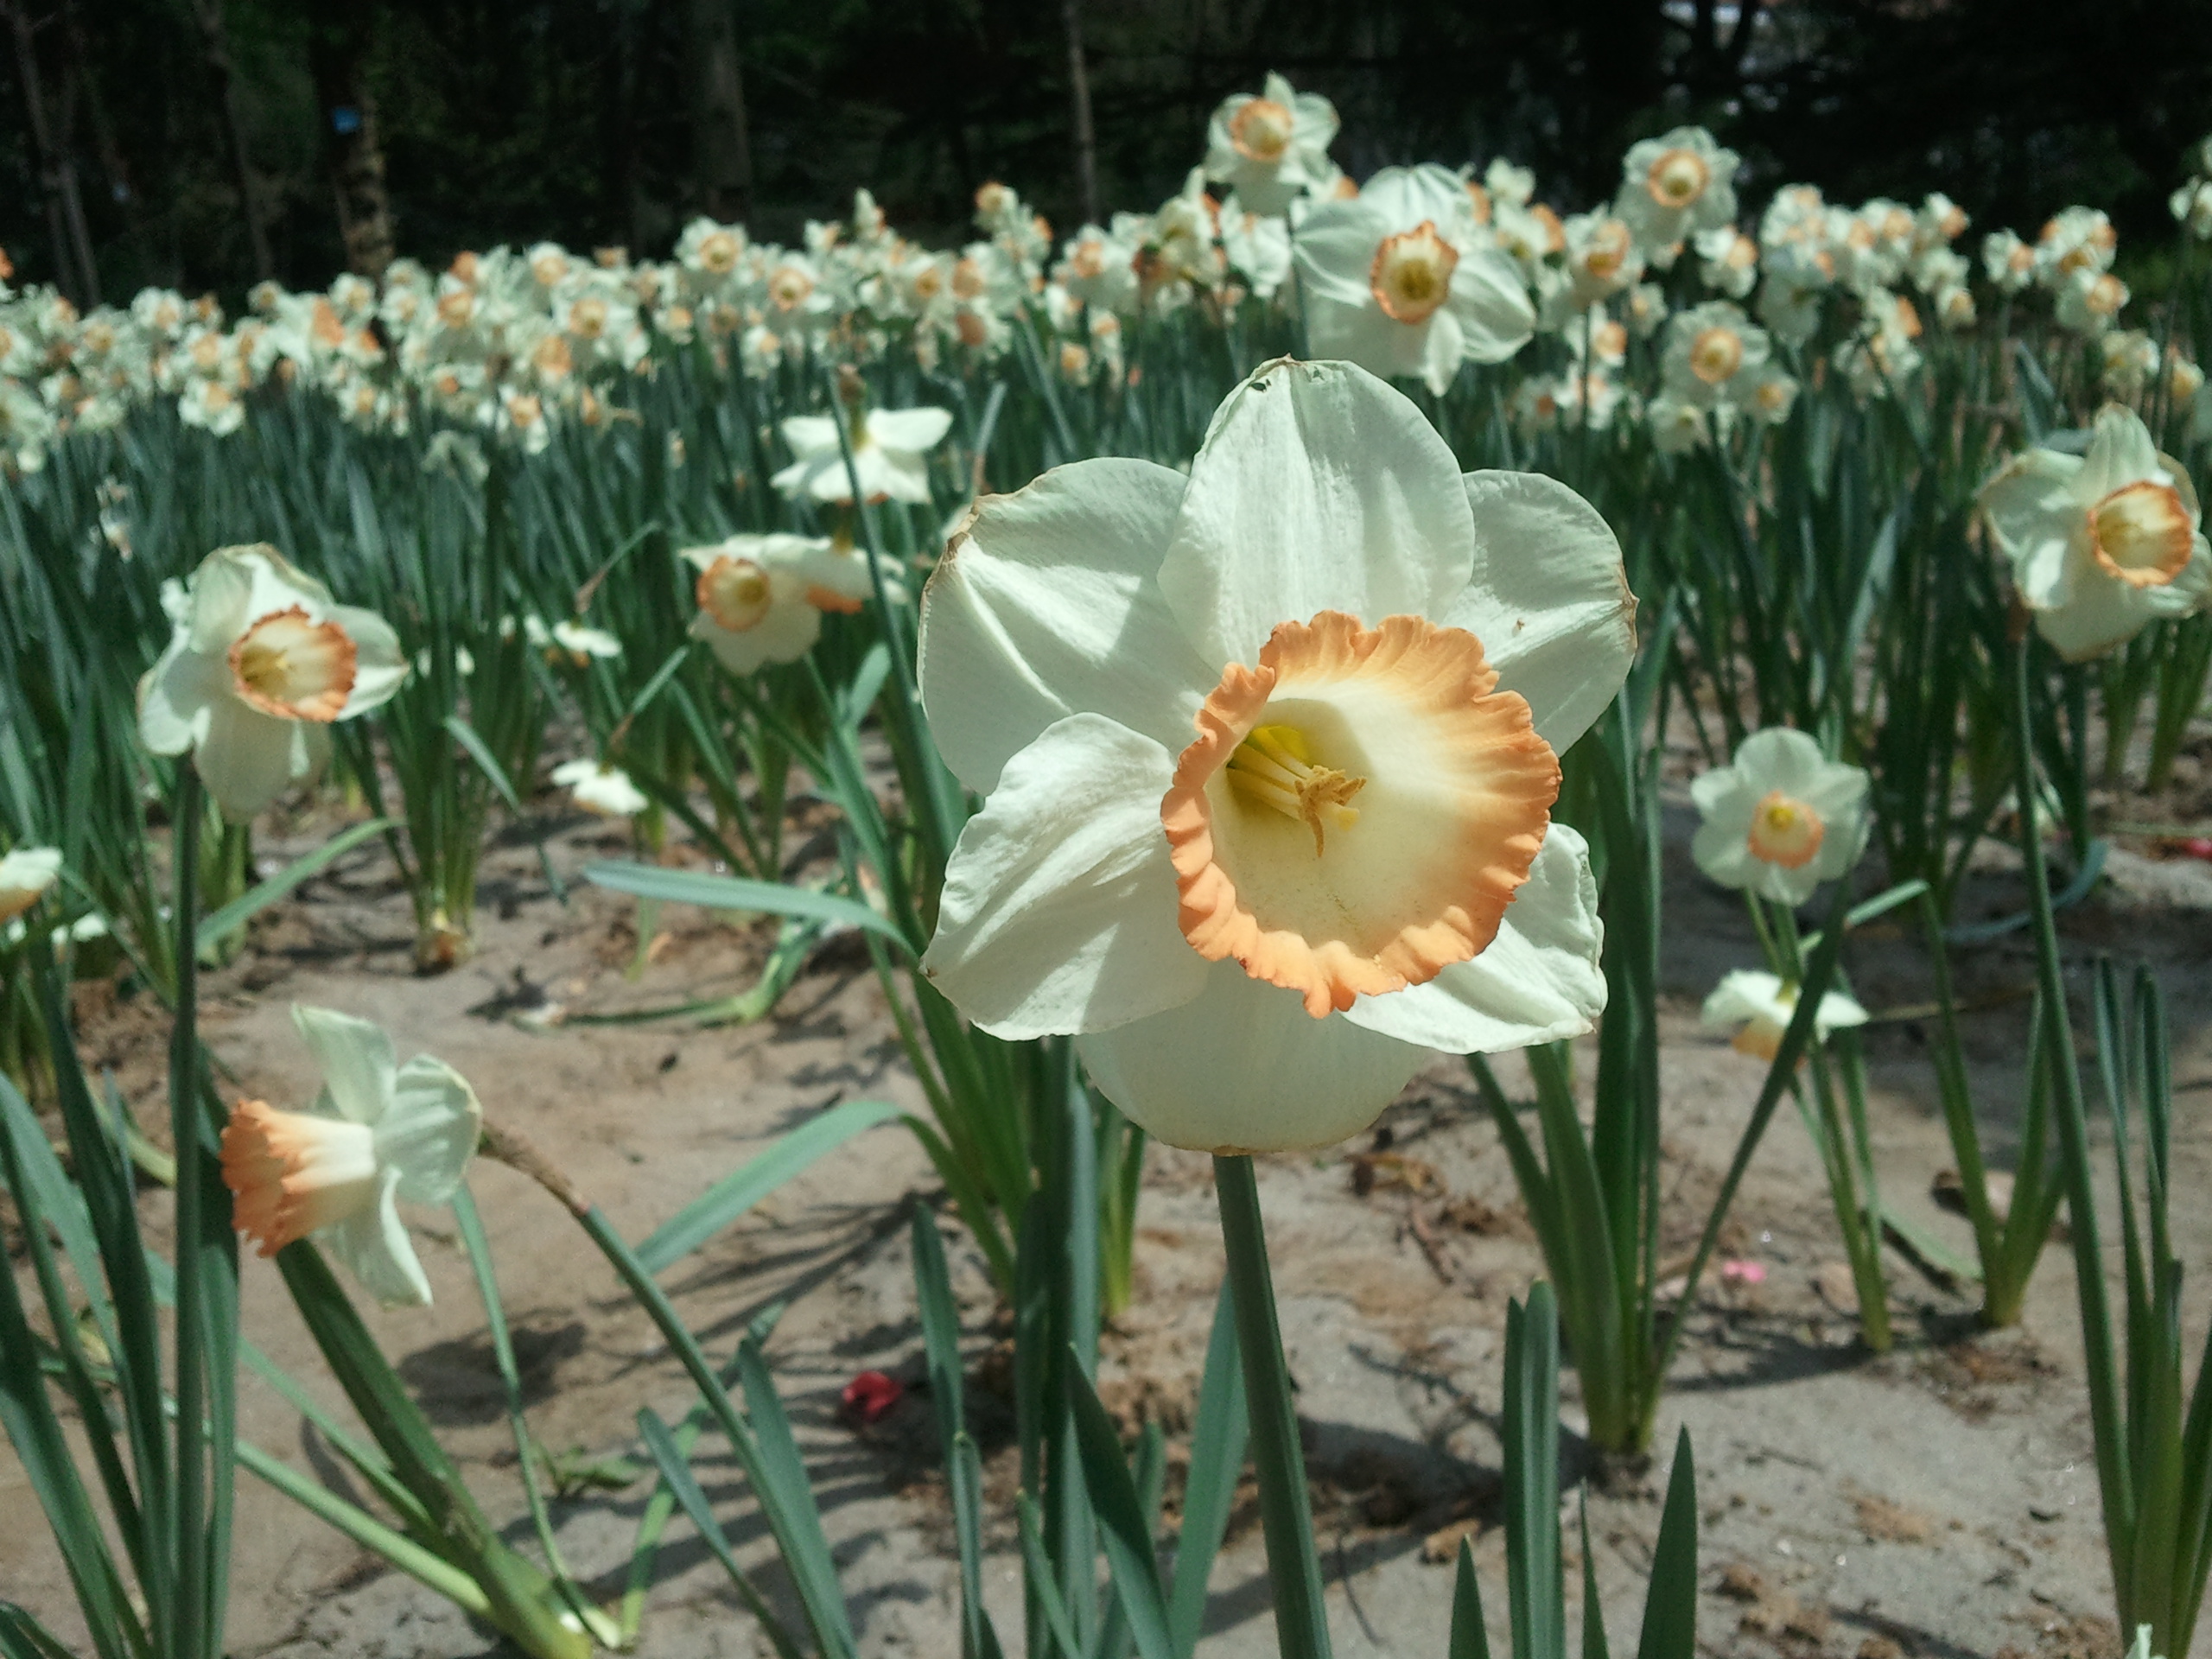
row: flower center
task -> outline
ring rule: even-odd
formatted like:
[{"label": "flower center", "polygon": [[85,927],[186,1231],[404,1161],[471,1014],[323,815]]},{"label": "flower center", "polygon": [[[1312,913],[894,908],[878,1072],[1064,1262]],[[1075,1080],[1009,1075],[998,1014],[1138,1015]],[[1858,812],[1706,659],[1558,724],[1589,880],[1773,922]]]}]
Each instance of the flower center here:
[{"label": "flower center", "polygon": [[1740,366],[1745,352],[1741,336],[1732,328],[1715,326],[1701,330],[1693,340],[1688,363],[1694,376],[1708,385],[1719,385],[1733,376]]},{"label": "flower center", "polygon": [[1746,843],[1754,856],[1766,862],[1793,869],[1803,866],[1817,854],[1826,832],[1822,817],[1811,806],[1777,790],[1770,791],[1755,808]]},{"label": "flower center", "polygon": [[314,622],[303,607],[296,606],[260,617],[232,645],[227,656],[238,696],[261,712],[282,718],[329,723],[340,717],[354,683],[357,667],[356,645],[336,621]]},{"label": "flower center", "polygon": [[2089,512],[2092,553],[2105,573],[2135,588],[2168,585],[2189,563],[2196,535],[2187,508],[2175,486],[2146,480],[2127,485],[2106,496]]},{"label": "flower center", "polygon": [[1433,221],[1425,221],[1413,230],[1389,237],[1380,245],[1370,268],[1370,289],[1385,315],[1401,323],[1417,324],[1427,321],[1445,302],[1459,256],[1457,250],[1440,235]]},{"label": "flower center", "polygon": [[1703,195],[1710,179],[1710,170],[1705,160],[1695,151],[1683,147],[1668,149],[1653,161],[1647,173],[1646,189],[1654,200],[1662,207],[1679,210],[1691,206]]},{"label": "flower center", "polygon": [[734,270],[738,259],[740,249],[737,238],[728,231],[715,231],[702,239],[698,251],[698,258],[702,268],[717,275],[725,275]]},{"label": "flower center", "polygon": [[1630,251],[1630,234],[1626,225],[1618,220],[1606,220],[1593,231],[1584,257],[1585,267],[1592,278],[1609,282],[1621,272]]},{"label": "flower center", "polygon": [[1349,830],[1360,815],[1349,803],[1366,786],[1365,778],[1351,778],[1338,769],[1314,764],[1312,743],[1305,732],[1289,724],[1256,727],[1236,747],[1227,764],[1231,785],[1244,798],[1262,804],[1311,828],[1317,860],[1325,855],[1325,829]]},{"label": "flower center", "polygon": [[222,1176],[233,1194],[237,1229],[255,1241],[264,1257],[322,1228],[361,1213],[377,1203],[380,1184],[372,1131],[367,1125],[318,1115],[278,1111],[258,1101],[244,1101],[235,1108],[221,1138]]},{"label": "flower center", "polygon": [[811,292],[814,285],[811,278],[794,267],[785,266],[779,268],[772,280],[770,289],[772,297],[779,308],[789,309],[804,302]]},{"label": "flower center", "polygon": [[1417,986],[1488,947],[1541,843],[1560,779],[1556,756],[1534,731],[1524,700],[1495,690],[1497,678],[1474,635],[1412,616],[1389,616],[1371,630],[1342,612],[1321,612],[1310,622],[1278,625],[1253,668],[1231,664],[1197,716],[1199,736],[1183,753],[1160,811],[1178,879],[1179,926],[1195,950],[1211,961],[1234,957],[1253,978],[1298,991],[1314,1018],[1350,1007],[1357,997]]},{"label": "flower center", "polygon": [[1254,98],[1243,105],[1230,119],[1228,130],[1231,145],[1245,157],[1265,163],[1278,162],[1288,147],[1295,126],[1291,111],[1281,104],[1264,98]]},{"label": "flower center", "polygon": [[695,588],[697,603],[721,627],[732,632],[744,632],[759,625],[766,616],[772,606],[772,586],[766,571],[753,560],[726,555],[718,558],[702,573]]}]

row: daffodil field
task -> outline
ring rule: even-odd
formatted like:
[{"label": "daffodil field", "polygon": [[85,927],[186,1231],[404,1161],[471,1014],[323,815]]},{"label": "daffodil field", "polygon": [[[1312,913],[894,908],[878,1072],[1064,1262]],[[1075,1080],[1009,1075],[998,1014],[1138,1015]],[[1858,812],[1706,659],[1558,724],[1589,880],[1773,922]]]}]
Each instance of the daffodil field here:
[{"label": "daffodil field", "polygon": [[[1973,226],[1944,196],[1828,203],[1811,184],[1739,200],[1737,156],[1687,126],[1636,144],[1617,195],[1583,212],[1537,200],[1510,161],[1389,168],[1356,184],[1333,162],[1326,101],[1272,77],[1227,101],[1181,194],[1057,233],[1015,189],[976,193],[976,239],[932,251],[902,238],[865,192],[801,247],[753,240],[743,226],[692,222],[664,261],[543,245],[255,291],[245,314],[153,289],[79,315],[57,292],[0,287],[0,1421],[67,1564],[86,1649],[104,1659],[214,1659],[226,1647],[233,1484],[241,1469],[534,1656],[654,1649],[642,1614],[662,1535],[682,1510],[784,1659],[874,1652],[842,1582],[766,1351],[767,1325],[728,1358],[686,1326],[664,1280],[798,1171],[903,1123],[1007,1312],[1020,1488],[992,1516],[944,1245],[925,1205],[912,1224],[914,1296],[958,1561],[963,1658],[1186,1659],[1203,1644],[1209,1577],[1249,1457],[1277,1642],[1299,1659],[1331,1650],[1294,1385],[1284,1358],[1258,1177],[1363,1133],[1438,1053],[1454,1057],[1510,1166],[1545,1268],[1505,1329],[1505,1601],[1462,1541],[1447,1628],[1452,1659],[1487,1655],[1483,1595],[1506,1609],[1516,1659],[1565,1659],[1558,1366],[1576,1375],[1583,1438],[1607,1467],[1634,1468],[1674,1438],[1658,1431],[1708,1268],[1719,1274],[1732,1198],[1783,1103],[1817,1150],[1866,1351],[1891,1348],[1905,1315],[1882,1257],[1913,1225],[1884,1205],[1853,937],[1903,933],[1935,987],[1926,1059],[1954,1155],[1990,1328],[2016,1325],[2056,1223],[2075,1275],[2114,1623],[2142,1659],[2184,1659],[2212,1567],[2212,1392],[2168,1218],[2177,1117],[2164,989],[2101,960],[2069,994],[2056,913],[2094,901],[2115,832],[2113,801],[2158,798],[2206,735],[2212,567],[2194,482],[2212,459],[2212,144],[2177,160],[2170,283],[2145,303],[2115,275],[2116,237],[2093,206],[2057,204],[2033,233]],[[312,1099],[246,1098],[200,1037],[202,976],[245,949],[249,925],[357,849],[380,846],[412,913],[412,963],[425,976],[468,963],[479,938],[479,874],[499,836],[534,848],[557,898],[550,819],[600,814],[628,836],[580,872],[636,902],[641,964],[656,917],[681,906],[775,919],[757,982],[660,1012],[671,1024],[765,1020],[820,951],[843,950],[880,988],[919,1103],[847,1102],[627,1236],[473,1080],[354,1009],[295,1007]],[[536,1478],[494,1265],[468,1173],[513,1167],[564,1209],[683,1366],[696,1395],[674,1423],[639,1401],[655,1495],[639,1524],[630,1594],[564,1559]],[[1178,1520],[1162,1527],[1159,1427],[1128,1445],[1095,1386],[1101,1328],[1141,1295],[1132,1265],[1153,1143],[1212,1154],[1225,1265]],[[1675,1203],[1660,1081],[1670,811],[1700,881],[1737,893],[1756,942],[1702,1017],[1764,1070],[1719,1191],[1690,1217],[1694,1249],[1662,1245]],[[465,1248],[501,1346],[528,1523],[495,1522],[355,1306],[430,1302],[423,1217]],[[2024,1124],[1999,1196],[1951,967],[1994,941],[2032,942]],[[169,1033],[167,1125],[137,1122],[82,1047],[78,994],[105,981],[154,1000]],[[1670,1452],[1639,1659],[1697,1651],[1699,1461],[1686,1432]],[[241,1246],[272,1256],[327,1370],[310,1388],[239,1335]],[[345,1492],[240,1438],[243,1365],[294,1400],[351,1475]],[[71,1651],[55,1608],[17,1606],[0,1583],[0,1656]],[[273,868],[256,844],[313,813],[320,849]],[[1976,871],[2020,889],[2014,914],[1961,912]],[[725,1534],[766,1528],[782,1576],[763,1584]],[[702,1437],[735,1452],[742,1491],[702,1486]],[[1020,1573],[1019,1618],[994,1617],[984,1567]],[[1535,1095],[1515,1099],[1495,1057],[1518,1053]]]}]

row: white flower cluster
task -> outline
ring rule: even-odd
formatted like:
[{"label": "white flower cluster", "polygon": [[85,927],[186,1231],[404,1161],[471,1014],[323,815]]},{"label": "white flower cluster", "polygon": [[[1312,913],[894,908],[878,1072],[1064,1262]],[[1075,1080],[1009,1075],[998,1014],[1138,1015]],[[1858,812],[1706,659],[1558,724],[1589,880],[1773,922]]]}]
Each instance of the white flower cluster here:
[{"label": "white flower cluster", "polygon": [[[1516,364],[1508,404],[1523,427],[1609,426],[1622,410],[1643,420],[1662,448],[1694,448],[1744,421],[1779,423],[1821,358],[1864,400],[1894,396],[1921,370],[1928,327],[1967,332],[1981,316],[1974,262],[1958,247],[1967,217],[1948,196],[1833,206],[1810,184],[1783,187],[1748,231],[1739,221],[1736,155],[1691,126],[1631,146],[1611,203],[1564,218],[1535,199],[1534,175],[1501,158],[1475,168],[1389,168],[1356,188],[1328,156],[1338,120],[1328,102],[1270,74],[1262,93],[1226,99],[1183,189],[1150,214],[1118,213],[1060,241],[1010,187],[988,182],[976,193],[977,238],[959,250],[930,251],[895,233],[865,189],[846,220],[808,223],[799,248],[753,241],[742,226],[695,219],[665,262],[634,261],[617,248],[585,258],[551,243],[461,255],[441,275],[403,258],[375,283],[346,275],[319,293],[257,288],[247,316],[228,322],[213,302],[156,289],[83,316],[51,289],[0,289],[0,464],[34,469],[60,432],[111,425],[137,403],[168,398],[183,421],[219,435],[238,429],[258,387],[311,388],[363,427],[402,432],[418,423],[481,430],[541,450],[558,420],[601,426],[613,416],[609,384],[697,352],[721,372],[764,377],[798,353],[862,365],[899,352],[927,369],[988,365],[1027,333],[1048,372],[1077,386],[1123,385],[1128,328],[1185,312],[1224,324],[1249,301],[1302,312],[1310,349],[1445,391],[1466,365]],[[2003,229],[1982,240],[1980,283],[2005,305],[2038,289],[2058,326],[2098,345],[2112,395],[2193,397],[2203,381],[2194,363],[2116,325],[2130,294],[2112,269],[2117,236],[2102,212],[2073,206],[2052,218],[2032,243]],[[2212,139],[2171,206],[2188,235],[2212,238]],[[1631,340],[1657,343],[1631,378]]]}]

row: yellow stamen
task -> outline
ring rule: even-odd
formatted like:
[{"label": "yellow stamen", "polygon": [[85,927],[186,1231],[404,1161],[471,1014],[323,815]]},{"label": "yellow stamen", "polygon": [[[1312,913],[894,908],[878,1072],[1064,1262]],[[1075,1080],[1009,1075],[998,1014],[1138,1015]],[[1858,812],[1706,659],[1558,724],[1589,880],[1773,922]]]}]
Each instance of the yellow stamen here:
[{"label": "yellow stamen", "polygon": [[1230,781],[1242,795],[1307,824],[1313,836],[1316,858],[1325,852],[1325,827],[1345,831],[1358,821],[1359,812],[1348,804],[1367,785],[1365,778],[1351,778],[1338,769],[1315,764],[1306,735],[1294,726],[1278,724],[1255,728],[1236,748],[1227,764]]}]

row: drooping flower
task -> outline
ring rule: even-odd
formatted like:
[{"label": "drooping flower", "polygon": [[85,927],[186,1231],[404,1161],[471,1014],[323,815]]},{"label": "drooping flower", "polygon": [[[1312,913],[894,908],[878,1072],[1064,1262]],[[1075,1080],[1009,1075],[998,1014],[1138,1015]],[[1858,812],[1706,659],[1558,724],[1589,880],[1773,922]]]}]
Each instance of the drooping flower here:
[{"label": "drooping flower", "polygon": [[1440,396],[1465,361],[1495,364],[1510,357],[1531,337],[1536,317],[1518,267],[1475,220],[1470,199],[1457,175],[1439,166],[1387,168],[1376,175],[1353,200],[1324,201],[1309,211],[1296,231],[1293,250],[1307,307],[1309,341],[1316,353],[1344,358],[1376,374],[1418,378]]},{"label": "drooping flower", "polygon": [[233,1196],[235,1224],[267,1256],[311,1234],[341,1259],[365,1287],[385,1306],[429,1305],[431,1293],[396,1202],[443,1203],[457,1190],[478,1140],[481,1109],[469,1084],[444,1062],[421,1054],[399,1067],[387,1033],[371,1022],[325,1009],[294,1005],[293,1021],[322,1072],[325,1086],[305,1111],[283,1111],[253,1099],[238,1103],[222,1135],[222,1174]]},{"label": "drooping flower", "polygon": [[645,811],[652,803],[622,770],[585,757],[557,766],[550,776],[553,785],[570,788],[575,804],[587,810],[610,817],[631,817]]},{"label": "drooping flower", "polygon": [[18,847],[0,856],[0,924],[22,915],[43,896],[57,881],[63,861],[60,851],[51,848]]},{"label": "drooping flower", "polygon": [[[855,428],[851,437],[854,466],[865,499],[872,503],[890,500],[927,505],[930,502],[926,455],[944,436],[951,423],[951,412],[940,408],[917,408],[900,410],[870,410]],[[785,419],[779,429],[796,459],[771,480],[774,487],[786,496],[849,505],[853,499],[852,485],[840,446],[837,421],[835,416],[799,416]]]},{"label": "drooping flower", "polygon": [[374,709],[393,695],[408,671],[395,633],[374,612],[336,604],[325,585],[297,570],[270,546],[224,547],[207,556],[186,588],[168,596],[175,632],[167,650],[138,685],[141,740],[156,754],[193,753],[196,767],[227,820],[244,823],[289,786],[317,775],[330,756],[329,724]]},{"label": "drooping flower", "polygon": [[1254,1150],[1328,1144],[1370,1122],[1433,1048],[1471,1052],[1583,1032],[1604,1003],[1593,885],[1581,838],[1548,817],[1563,750],[1610,702],[1633,652],[1633,610],[1614,537],[1585,501],[1537,475],[1459,473],[1448,448],[1408,400],[1351,365],[1277,362],[1256,372],[1219,410],[1189,476],[1141,461],[1098,458],[1052,470],[1014,495],[981,501],[924,595],[921,690],[942,753],[965,785],[988,798],[952,857],[927,971],[972,1020],[1005,1038],[1071,1032],[1097,1086],[1156,1136],[1190,1148]]},{"label": "drooping flower", "polygon": [[[1702,1006],[1700,1021],[1707,1028],[1739,1027],[1732,1044],[1738,1052],[1772,1062],[1799,1003],[1799,988],[1764,971],[1735,970],[1726,974]],[[1866,1024],[1870,1016],[1859,1004],[1840,992],[1824,994],[1814,1016],[1815,1041],[1825,1041],[1834,1030]]]},{"label": "drooping flower", "polygon": [[[730,672],[747,676],[766,664],[795,661],[814,645],[824,612],[857,613],[870,598],[872,587],[866,555],[850,547],[840,548],[828,539],[777,533],[764,535],[735,534],[720,543],[683,550],[681,556],[699,571],[695,590],[699,609],[690,629],[690,637],[704,641]],[[893,593],[897,583],[886,575]]]},{"label": "drooping flower", "polygon": [[1297,92],[1280,73],[1268,73],[1262,96],[1232,95],[1217,109],[1209,126],[1205,178],[1227,183],[1248,211],[1264,215],[1282,215],[1294,200],[1328,184],[1335,170],[1326,155],[1340,125],[1337,111],[1326,97]]},{"label": "drooping flower", "polygon": [[2212,607],[2212,550],[2202,531],[2199,500],[2181,463],[2158,451],[2140,416],[2120,405],[2107,405],[2096,416],[2089,445],[2081,456],[2038,447],[2015,456],[1982,486],[1978,499],[1993,539],[2012,563],[2015,583],[2040,632],[2068,661],[2086,661],[2124,645],[2150,622]]},{"label": "drooping flower", "polygon": [[1866,802],[1869,778],[1862,769],[1827,760],[1815,740],[1802,732],[1771,727],[1745,738],[1731,766],[1710,770],[1692,782],[1692,795],[1703,819],[1692,841],[1693,857],[1713,880],[1794,906],[1806,902],[1821,882],[1845,875],[1859,859],[1870,825]]}]

